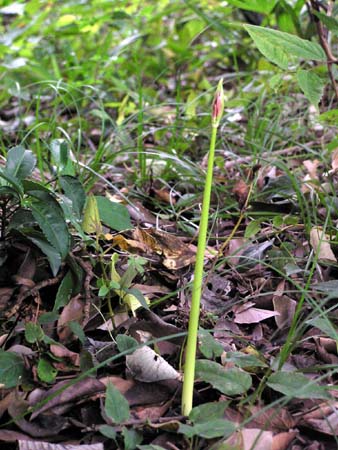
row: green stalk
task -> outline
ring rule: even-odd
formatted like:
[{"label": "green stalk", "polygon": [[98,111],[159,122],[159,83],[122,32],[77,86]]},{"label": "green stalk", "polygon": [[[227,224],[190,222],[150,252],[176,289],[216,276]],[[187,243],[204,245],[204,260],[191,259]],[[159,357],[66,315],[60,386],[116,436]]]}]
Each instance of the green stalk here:
[{"label": "green stalk", "polygon": [[195,371],[196,354],[199,320],[200,301],[202,292],[204,260],[207,238],[209,215],[209,209],[212,185],[214,160],[217,131],[223,112],[224,107],[223,80],[221,79],[218,84],[213,104],[212,115],[212,128],[209,153],[207,170],[203,197],[196,258],[192,291],[191,307],[189,319],[185,364],[184,369],[184,378],[182,396],[182,414],[188,416],[192,408]]}]

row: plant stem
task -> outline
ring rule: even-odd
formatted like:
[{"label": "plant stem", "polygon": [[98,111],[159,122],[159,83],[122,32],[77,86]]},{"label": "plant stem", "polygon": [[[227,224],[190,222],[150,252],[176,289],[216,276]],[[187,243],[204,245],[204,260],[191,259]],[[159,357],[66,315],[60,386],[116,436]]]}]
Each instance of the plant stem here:
[{"label": "plant stem", "polygon": [[184,379],[182,397],[182,411],[183,415],[188,415],[192,408],[193,390],[195,370],[195,364],[199,318],[200,302],[202,290],[204,259],[208,226],[210,200],[213,174],[213,168],[217,128],[213,124],[211,137],[207,171],[203,199],[202,206],[202,210],[199,229],[198,245],[197,250],[192,293],[191,308],[189,320],[187,344],[186,349],[186,356],[184,374]]}]

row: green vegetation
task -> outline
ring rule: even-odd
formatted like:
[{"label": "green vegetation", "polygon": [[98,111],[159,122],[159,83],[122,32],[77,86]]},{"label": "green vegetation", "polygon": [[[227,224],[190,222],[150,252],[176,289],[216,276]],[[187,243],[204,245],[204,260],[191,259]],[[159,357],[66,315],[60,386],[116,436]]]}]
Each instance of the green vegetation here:
[{"label": "green vegetation", "polygon": [[333,1],[302,0],[160,1],[93,0],[52,2],[32,0],[12,2],[5,0],[0,7],[0,389],[2,403],[0,437],[14,448],[16,440],[25,438],[65,443],[103,444],[110,449],[167,449],[209,449],[276,448],[283,432],[284,446],[309,446],[315,440],[327,449],[337,446],[335,392],[337,388],[338,204],[337,200],[338,8]]}]

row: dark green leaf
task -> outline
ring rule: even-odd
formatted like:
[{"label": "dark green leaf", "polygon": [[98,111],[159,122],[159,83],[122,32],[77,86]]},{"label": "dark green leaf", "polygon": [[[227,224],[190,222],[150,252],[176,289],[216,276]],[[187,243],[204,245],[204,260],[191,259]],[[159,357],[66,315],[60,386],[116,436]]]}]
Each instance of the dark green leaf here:
[{"label": "dark green leaf", "polygon": [[221,356],[224,351],[224,350],[221,344],[214,339],[210,333],[204,330],[200,330],[200,336],[201,334],[199,348],[202,353],[206,358],[210,359]]},{"label": "dark green leaf", "polygon": [[329,16],[314,10],[313,13],[322,21],[326,28],[332,32],[335,36],[338,36],[338,21],[335,17]]},{"label": "dark green leaf", "polygon": [[129,213],[127,209],[124,205],[117,203],[111,202],[108,198],[100,196],[96,196],[97,206],[99,211],[99,215],[101,220],[104,224],[117,231],[122,231],[128,229],[132,227]]},{"label": "dark green leaf", "polygon": [[0,168],[0,178],[2,178],[7,181],[6,182],[10,184],[11,186],[16,192],[18,196],[19,197],[21,197],[23,195],[24,191],[22,184],[19,179],[18,179],[5,171],[4,169]]},{"label": "dark green leaf", "polygon": [[221,402],[215,402],[205,403],[199,406],[193,408],[189,415],[189,419],[194,423],[201,423],[211,421],[217,419],[223,419],[225,410],[229,406],[229,402],[219,401]]},{"label": "dark green leaf", "polygon": [[81,183],[77,178],[69,176],[62,176],[59,180],[61,186],[66,196],[71,200],[72,204],[72,208],[78,219],[82,218],[81,217],[82,213],[86,199],[85,192]]},{"label": "dark green leaf", "polygon": [[236,395],[244,393],[251,387],[252,381],[251,376],[245,372],[235,368],[225,370],[221,365],[211,361],[205,360],[198,360],[196,363],[196,377],[206,382],[211,384],[214,388],[227,395]]},{"label": "dark green leaf", "polygon": [[19,383],[20,377],[22,377],[24,373],[24,363],[22,358],[18,354],[0,349],[0,385],[7,389],[17,386]]},{"label": "dark green leaf", "polygon": [[338,342],[338,335],[337,331],[335,327],[329,319],[328,317],[317,317],[308,321],[306,321],[306,323],[319,329],[328,336]]},{"label": "dark green leaf", "polygon": [[68,302],[72,293],[74,280],[73,281],[72,272],[69,270],[62,280],[59,287],[55,298],[55,302],[53,310],[56,311],[61,307],[66,305]]},{"label": "dark green leaf", "polygon": [[22,180],[29,176],[32,172],[36,164],[36,158],[30,150],[26,150],[21,146],[17,146],[12,148],[8,151],[5,171],[10,175],[20,180]]},{"label": "dark green leaf", "polygon": [[249,354],[242,353],[240,352],[227,352],[226,356],[226,360],[232,362],[236,365],[241,368],[262,367],[267,367],[267,364],[260,360],[257,356]]},{"label": "dark green leaf", "polygon": [[59,252],[51,245],[46,241],[43,234],[34,230],[33,230],[23,232],[23,234],[30,240],[46,255],[50,265],[53,275],[56,276],[61,266],[61,256]]},{"label": "dark green leaf", "polygon": [[119,424],[129,419],[130,415],[129,405],[126,399],[120,392],[113,384],[109,382],[107,386],[106,393],[105,407],[105,411],[108,417],[113,420],[114,423]]},{"label": "dark green leaf", "polygon": [[211,439],[219,437],[227,437],[231,435],[237,429],[237,425],[225,419],[215,419],[195,424],[191,426],[180,424],[178,432],[184,434],[187,438],[191,438],[196,435],[207,439]]},{"label": "dark green leaf", "polygon": [[308,378],[300,373],[278,372],[273,374],[268,378],[267,385],[274,390],[292,398],[313,399],[329,399],[330,395],[326,391],[324,386],[318,385],[315,381]]},{"label": "dark green leaf", "polygon": [[45,192],[37,191],[31,191],[30,194],[33,198],[31,205],[33,215],[50,244],[60,253],[63,259],[67,256],[70,246],[70,238],[66,222],[63,217],[62,210],[56,200],[52,196]]}]

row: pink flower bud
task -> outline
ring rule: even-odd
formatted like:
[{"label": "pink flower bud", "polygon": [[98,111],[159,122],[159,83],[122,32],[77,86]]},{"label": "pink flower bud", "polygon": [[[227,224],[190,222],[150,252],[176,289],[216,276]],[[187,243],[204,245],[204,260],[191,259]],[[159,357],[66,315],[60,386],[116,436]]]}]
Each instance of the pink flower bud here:
[{"label": "pink flower bud", "polygon": [[224,108],[224,100],[223,83],[223,79],[221,79],[218,84],[217,88],[213,102],[212,109],[212,122],[213,126],[218,127],[220,121],[223,114]]}]

